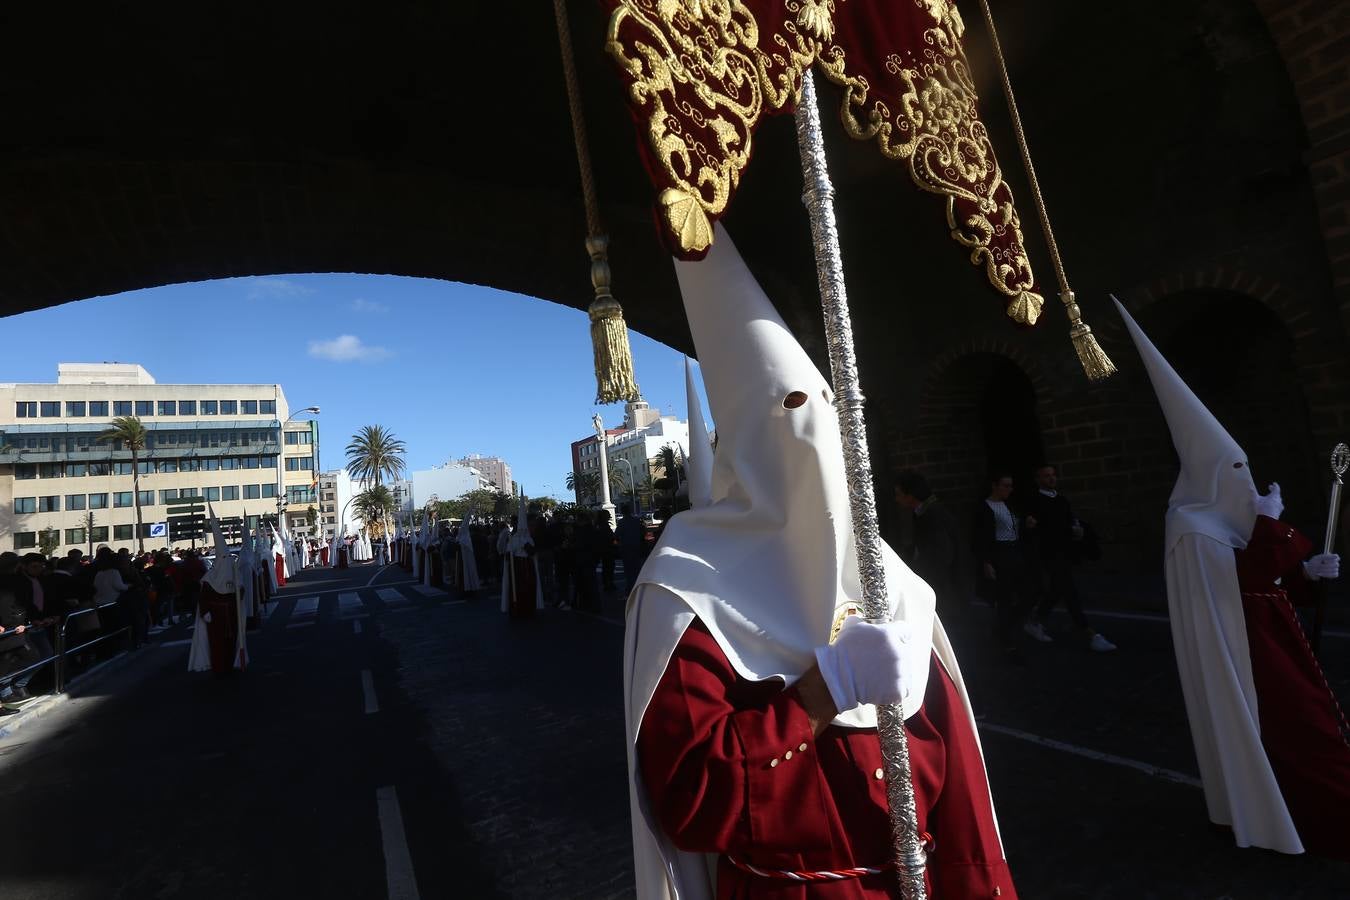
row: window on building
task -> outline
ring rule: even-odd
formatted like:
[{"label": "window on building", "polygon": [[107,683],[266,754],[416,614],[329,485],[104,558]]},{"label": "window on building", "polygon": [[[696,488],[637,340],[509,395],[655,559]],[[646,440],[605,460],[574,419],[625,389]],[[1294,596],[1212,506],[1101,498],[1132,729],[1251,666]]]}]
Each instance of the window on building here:
[{"label": "window on building", "polygon": [[109,535],[109,530],[107,526],[94,526],[89,533],[89,540],[96,543],[101,542],[107,542]]},{"label": "window on building", "polygon": [[197,402],[194,400],[183,400],[178,402],[178,414],[186,416],[195,416],[197,413]]},{"label": "window on building", "polygon": [[165,460],[160,460],[156,462],[155,471],[160,474],[173,474],[179,472],[179,461],[176,459],[167,459]]},{"label": "window on building", "polygon": [[224,400],[219,401],[220,413],[222,415],[237,415],[237,402],[233,400]]},{"label": "window on building", "polygon": [[133,472],[133,464],[129,461],[117,461],[110,464],[111,466],[113,475],[131,475]]},{"label": "window on building", "polygon": [[113,539],[116,541],[129,541],[133,539],[134,531],[134,526],[131,524],[117,525],[113,526]]},{"label": "window on building", "polygon": [[230,485],[221,487],[221,497],[222,501],[239,500],[239,486]]},{"label": "window on building", "polygon": [[243,458],[243,468],[248,469],[259,469],[259,458],[250,456]]},{"label": "window on building", "polygon": [[65,468],[63,463],[42,463],[38,465],[39,473],[39,477],[45,479],[64,477]]},{"label": "window on building", "polygon": [[241,402],[241,413],[245,415],[257,415],[259,411],[258,407],[259,405],[257,400],[245,400]]},{"label": "window on building", "polygon": [[142,506],[154,506],[155,491],[151,490],[144,490],[139,492],[139,501]]},{"label": "window on building", "polygon": [[28,480],[37,478],[37,468],[36,464],[26,463],[19,463],[14,466],[14,476],[16,480]]},{"label": "window on building", "polygon": [[161,504],[167,505],[178,500],[179,496],[179,491],[176,489],[160,490],[160,500]]},{"label": "window on building", "polygon": [[258,499],[261,497],[260,486],[255,484],[244,485],[244,499]]},{"label": "window on building", "polygon": [[32,496],[27,498],[15,498],[13,502],[14,510],[15,514],[28,514],[36,512],[37,508],[37,500]]},{"label": "window on building", "polygon": [[133,405],[132,401],[113,401],[113,416],[129,416],[133,414]]},{"label": "window on building", "polygon": [[214,400],[204,400],[200,402],[200,411],[202,415],[218,415],[218,402]]},{"label": "window on building", "polygon": [[86,401],[67,401],[65,405],[65,415],[68,417],[86,417]]},{"label": "window on building", "polygon": [[16,403],[16,418],[37,418],[37,402],[20,401]]},{"label": "window on building", "polygon": [[262,498],[275,498],[277,495],[277,487],[275,483],[264,483],[262,486]]},{"label": "window on building", "polygon": [[144,400],[146,401],[138,400],[134,403],[136,416],[148,416],[153,414],[154,405],[152,401]]},{"label": "window on building", "polygon": [[60,417],[60,402],[56,401],[41,401],[39,404],[39,413],[41,417]]},{"label": "window on building", "polygon": [[276,414],[276,400],[264,400],[259,402],[259,409],[260,413],[274,415]]},{"label": "window on building", "polygon": [[16,550],[21,549],[30,549],[36,547],[36,532],[14,532],[14,546]]},{"label": "window on building", "polygon": [[111,472],[111,464],[106,462],[92,462],[88,464],[88,476],[108,476]]},{"label": "window on building", "polygon": [[204,496],[205,500],[213,502],[219,502],[221,498],[220,493],[220,487],[208,487],[204,489]]},{"label": "window on building", "polygon": [[86,496],[83,494],[74,494],[72,495],[66,495],[65,499],[66,509],[69,511],[81,511],[86,509]]},{"label": "window on building", "polygon": [[259,458],[260,468],[267,469],[276,469],[277,465],[278,457],[274,455],[266,455]]},{"label": "window on building", "polygon": [[88,509],[106,509],[108,506],[108,493],[95,493],[88,495]]},{"label": "window on building", "polygon": [[38,512],[61,512],[61,496],[42,496],[38,498]]},{"label": "window on building", "polygon": [[221,467],[221,460],[218,458],[207,458],[202,460],[201,471],[219,471]]},{"label": "window on building", "polygon": [[221,457],[218,461],[220,470],[225,471],[232,471],[239,468],[239,461],[233,457]]},{"label": "window on building", "polygon": [[65,467],[65,477],[85,477],[89,468],[87,463],[79,462],[81,463],[67,463]]},{"label": "window on building", "polygon": [[133,506],[133,492],[129,491],[123,492],[113,492],[113,504],[114,508],[127,508]]},{"label": "window on building", "polygon": [[79,545],[85,543],[85,528],[71,528],[65,530],[65,544],[70,545]]},{"label": "window on building", "polygon": [[158,415],[163,416],[172,416],[176,414],[177,408],[177,402],[170,400],[160,400],[158,403]]},{"label": "window on building", "polygon": [[109,413],[109,405],[108,401],[89,401],[88,406],[88,412],[90,417],[106,418]]},{"label": "window on building", "polygon": [[181,502],[185,502],[191,499],[200,499],[200,491],[196,488],[184,487],[180,489],[177,499]]}]

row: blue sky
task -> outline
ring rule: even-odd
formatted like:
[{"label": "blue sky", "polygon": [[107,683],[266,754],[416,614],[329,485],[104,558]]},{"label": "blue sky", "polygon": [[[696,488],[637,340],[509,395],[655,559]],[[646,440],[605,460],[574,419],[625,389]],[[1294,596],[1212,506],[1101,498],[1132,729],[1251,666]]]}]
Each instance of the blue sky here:
[{"label": "blue sky", "polygon": [[[306,274],[228,279],[160,287],[82,301],[3,319],[6,353],[0,381],[54,382],[58,362],[138,361],[161,383],[281,383],[291,409],[320,406],[321,465],[327,470],[340,465],[348,438],[363,424],[382,424],[407,443],[409,469],[421,469],[471,453],[503,456],[528,494],[567,496],[562,483],[570,467],[570,442],[591,433],[590,417],[599,408],[611,427],[620,423],[623,405],[596,407],[587,314],[560,305],[492,289],[428,279],[370,275]],[[630,331],[638,381],[648,403],[687,419],[682,354]]]}]

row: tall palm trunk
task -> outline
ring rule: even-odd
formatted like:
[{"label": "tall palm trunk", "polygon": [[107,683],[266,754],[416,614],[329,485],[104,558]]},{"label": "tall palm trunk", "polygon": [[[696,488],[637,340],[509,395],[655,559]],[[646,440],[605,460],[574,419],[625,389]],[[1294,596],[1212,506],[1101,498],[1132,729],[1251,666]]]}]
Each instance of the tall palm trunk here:
[{"label": "tall palm trunk", "polygon": [[131,450],[133,467],[133,483],[134,489],[133,496],[136,524],[136,531],[139,553],[144,554],[144,536],[140,498],[139,481],[139,468],[138,453],[134,445]]}]

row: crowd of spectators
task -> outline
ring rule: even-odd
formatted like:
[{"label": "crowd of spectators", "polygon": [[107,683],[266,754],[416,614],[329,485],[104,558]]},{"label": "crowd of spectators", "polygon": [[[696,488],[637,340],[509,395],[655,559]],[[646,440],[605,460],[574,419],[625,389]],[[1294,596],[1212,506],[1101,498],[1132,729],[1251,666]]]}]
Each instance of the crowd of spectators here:
[{"label": "crowd of spectators", "polygon": [[100,546],[91,560],[80,549],[72,549],[66,556],[50,559],[36,552],[20,556],[12,552],[0,553],[0,710],[0,715],[15,712],[55,687],[54,651],[63,632],[68,670],[86,667],[117,651],[114,641],[95,643],[99,637],[127,629],[129,646],[134,649],[146,641],[152,624],[164,624],[179,613],[194,611],[200,582],[207,569],[202,559],[190,549],[172,553],[167,549],[140,554]]}]

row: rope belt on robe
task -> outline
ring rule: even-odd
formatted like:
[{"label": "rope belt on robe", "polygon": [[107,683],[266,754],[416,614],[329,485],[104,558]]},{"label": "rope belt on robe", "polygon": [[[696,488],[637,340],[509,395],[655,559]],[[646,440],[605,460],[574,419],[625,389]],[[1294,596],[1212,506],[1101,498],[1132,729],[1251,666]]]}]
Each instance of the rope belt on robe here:
[{"label": "rope belt on robe", "polygon": [[[831,870],[817,870],[813,871],[770,869],[755,866],[728,855],[727,859],[730,864],[744,872],[768,879],[801,882],[839,881],[879,874],[894,867],[894,863],[889,863],[883,868],[853,867]],[[926,832],[920,836],[926,852],[931,855],[934,847],[932,836]]]}]

